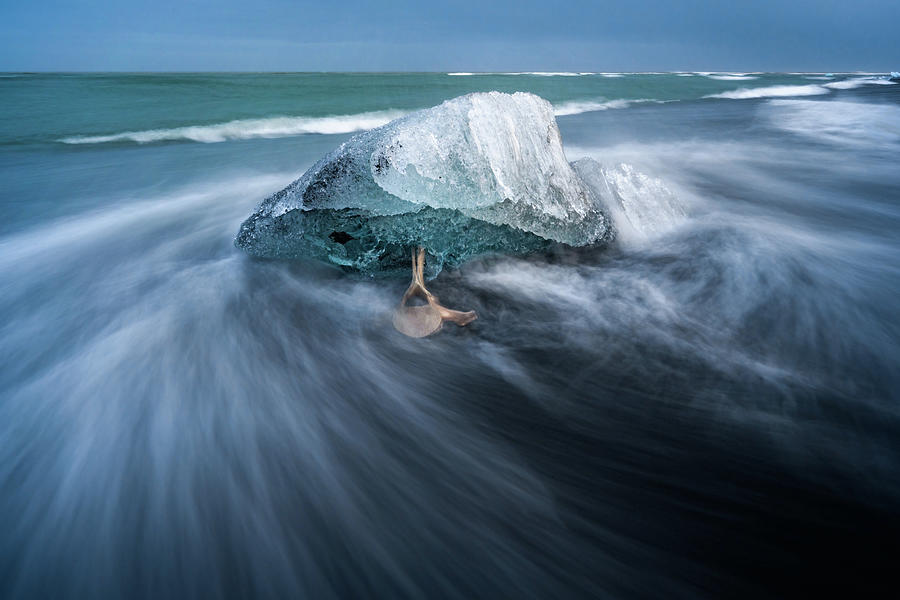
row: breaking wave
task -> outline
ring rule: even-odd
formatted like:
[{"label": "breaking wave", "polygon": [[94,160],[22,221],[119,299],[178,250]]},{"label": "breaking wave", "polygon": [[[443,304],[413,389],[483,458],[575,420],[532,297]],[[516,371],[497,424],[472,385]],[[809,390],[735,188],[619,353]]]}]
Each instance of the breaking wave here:
[{"label": "breaking wave", "polygon": [[756,88],[743,88],[705,96],[705,98],[746,99],[777,97],[808,96],[828,94],[829,90],[819,85],[809,84],[811,85],[780,85]]},{"label": "breaking wave", "polygon": [[118,142],[132,142],[140,144],[169,141],[192,141],[204,143],[213,143],[240,139],[285,137],[304,134],[337,134],[348,133],[376,128],[404,115],[405,111],[392,110],[366,112],[358,114],[320,117],[274,117],[268,118],[236,120],[224,123],[138,131],[129,131],[115,134],[91,136],[72,136],[58,140],[67,144],[94,144]]},{"label": "breaking wave", "polygon": [[759,78],[756,76],[737,74],[710,74],[704,76],[710,79],[725,81],[737,81],[754,80]]},{"label": "breaking wave", "polygon": [[631,100],[623,99],[605,101],[573,101],[560,103],[554,106],[554,114],[557,116],[563,116],[579,114],[587,112],[626,108],[636,103],[659,102],[651,99],[635,99]]},{"label": "breaking wave", "polygon": [[[832,90],[851,90],[867,85],[895,85],[895,83],[887,79],[875,77],[860,77],[820,84],[790,85],[779,85],[755,88],[742,88],[705,96],[707,98],[743,99],[789,97],[825,95]],[[754,77],[742,76],[719,76],[703,74],[712,79],[733,80],[751,79]],[[831,78],[823,76],[822,80]],[[814,77],[806,77],[811,80]]]},{"label": "breaking wave", "polygon": [[895,83],[889,80],[885,79],[870,77],[864,77],[860,78],[856,78],[824,84],[824,87],[843,90],[855,89],[865,85],[895,85]]},{"label": "breaking wave", "polygon": [[595,75],[598,73],[590,72],[449,72],[447,76],[456,76],[501,75],[515,76],[520,75],[540,76],[551,77],[557,76],[566,77],[574,77],[590,75]]}]

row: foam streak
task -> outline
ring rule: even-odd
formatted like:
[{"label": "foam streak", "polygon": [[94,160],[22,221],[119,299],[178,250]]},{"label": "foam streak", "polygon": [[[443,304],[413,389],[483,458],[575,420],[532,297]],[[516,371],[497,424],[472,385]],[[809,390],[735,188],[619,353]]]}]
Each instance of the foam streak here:
[{"label": "foam streak", "polygon": [[238,120],[218,124],[124,132],[115,134],[94,136],[73,136],[59,140],[67,144],[93,144],[119,142],[132,142],[141,144],[168,141],[192,141],[206,143],[213,143],[239,139],[284,137],[306,134],[340,134],[372,129],[383,125],[405,114],[403,111],[387,110],[348,115],[320,117],[279,117]]}]

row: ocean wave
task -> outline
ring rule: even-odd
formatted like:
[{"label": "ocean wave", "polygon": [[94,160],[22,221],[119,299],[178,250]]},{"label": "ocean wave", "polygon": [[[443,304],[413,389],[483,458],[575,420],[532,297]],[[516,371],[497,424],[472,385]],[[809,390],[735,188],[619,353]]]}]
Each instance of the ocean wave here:
[{"label": "ocean wave", "polygon": [[862,78],[855,78],[824,84],[824,87],[832,89],[839,89],[843,90],[854,89],[866,85],[896,85],[894,82],[884,79],[869,77],[864,77]]},{"label": "ocean wave", "polygon": [[767,115],[771,123],[779,129],[834,144],[858,146],[869,146],[875,148],[895,148],[900,142],[900,108],[895,105],[840,101],[792,100],[771,100],[768,104]]},{"label": "ocean wave", "polygon": [[507,73],[513,75],[521,75],[544,76],[571,76],[575,77],[580,76],[594,75],[597,73],[591,72],[523,72],[521,73]]},{"label": "ocean wave", "polygon": [[519,76],[523,75],[552,77],[556,76],[565,77],[574,77],[591,75],[595,75],[598,73],[590,72],[449,72],[447,76],[476,76],[483,75],[506,76]]},{"label": "ocean wave", "polygon": [[278,117],[237,120],[218,124],[189,126],[173,128],[123,132],[114,134],[93,136],[72,136],[58,140],[67,144],[95,144],[117,142],[132,142],[140,144],[167,141],[192,141],[206,143],[213,143],[239,139],[284,137],[305,134],[341,134],[371,129],[385,124],[406,114],[404,111],[386,110],[349,115],[318,117]]},{"label": "ocean wave", "polygon": [[581,114],[587,112],[627,108],[633,104],[652,102],[663,102],[650,99],[616,99],[618,100],[600,101],[576,101],[564,102],[554,106],[554,113],[557,117],[570,115]]},{"label": "ocean wave", "polygon": [[746,99],[777,97],[808,96],[828,94],[829,90],[819,85],[810,84],[808,85],[780,85],[757,88],[743,88],[705,96],[705,98]]},{"label": "ocean wave", "polygon": [[91,245],[102,245],[123,236],[128,236],[162,227],[188,215],[193,219],[227,228],[263,196],[278,189],[296,175],[290,171],[265,175],[234,173],[222,180],[210,180],[202,181],[145,199],[138,199],[128,194],[115,197],[107,209],[96,211],[88,211],[69,218],[50,219],[32,228],[0,238],[0,278],[26,277],[41,265],[64,264],[70,254],[59,263],[54,257],[62,257],[66,252],[78,254]]},{"label": "ocean wave", "polygon": [[739,81],[754,80],[759,78],[751,75],[738,74],[710,74],[704,76],[710,79],[725,81]]}]

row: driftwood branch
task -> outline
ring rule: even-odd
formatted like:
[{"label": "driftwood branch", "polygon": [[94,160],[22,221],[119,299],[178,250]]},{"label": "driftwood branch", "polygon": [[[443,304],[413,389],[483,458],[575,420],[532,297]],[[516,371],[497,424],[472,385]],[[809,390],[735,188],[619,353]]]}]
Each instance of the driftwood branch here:
[{"label": "driftwood branch", "polygon": [[[401,299],[400,305],[394,314],[393,321],[395,328],[402,333],[410,337],[424,337],[432,334],[441,329],[443,322],[450,321],[460,326],[464,326],[476,319],[477,315],[474,311],[462,312],[446,308],[440,304],[438,298],[425,287],[424,276],[425,254],[424,247],[412,251],[412,281]],[[417,306],[407,306],[407,302],[412,298],[417,296],[423,298],[428,304]]]}]

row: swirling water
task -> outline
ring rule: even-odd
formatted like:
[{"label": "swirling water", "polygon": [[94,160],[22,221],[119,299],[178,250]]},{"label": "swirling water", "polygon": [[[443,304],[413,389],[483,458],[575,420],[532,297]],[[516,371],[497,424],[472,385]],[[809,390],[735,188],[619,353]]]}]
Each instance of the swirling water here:
[{"label": "swirling water", "polygon": [[[897,231],[900,224],[900,87],[868,75],[775,74],[399,75],[21,75],[0,81],[0,348],[0,598],[351,597],[469,598],[797,596],[846,588],[857,594],[889,580],[900,540],[900,268]],[[446,305],[479,311],[479,321],[425,340],[408,340],[392,330],[389,315],[408,281],[354,279],[320,263],[250,259],[231,244],[241,222],[264,197],[283,187],[359,127],[472,90],[532,91],[554,102],[568,160],[591,156],[605,167],[604,178],[646,220],[648,202],[677,198],[680,216],[622,237],[617,245],[515,257],[486,257],[442,273],[431,285]]]}]

